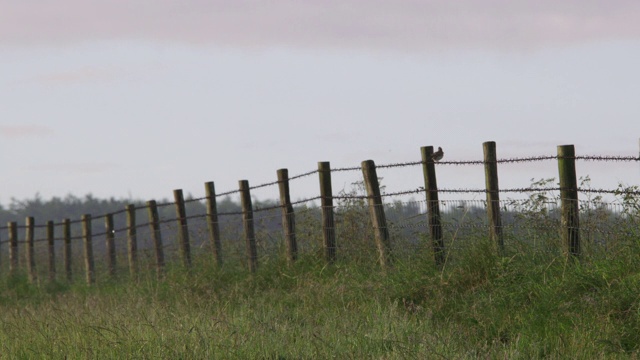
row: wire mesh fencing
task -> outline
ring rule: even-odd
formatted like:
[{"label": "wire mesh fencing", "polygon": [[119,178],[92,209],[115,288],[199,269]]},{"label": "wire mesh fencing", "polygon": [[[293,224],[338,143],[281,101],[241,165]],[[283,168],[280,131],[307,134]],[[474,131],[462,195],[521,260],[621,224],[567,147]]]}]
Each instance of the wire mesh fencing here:
[{"label": "wire mesh fencing", "polygon": [[[279,180],[253,186],[241,182],[240,189],[215,194],[213,183],[207,183],[207,196],[184,199],[176,189],[174,201],[140,203],[106,214],[54,223],[36,223],[32,220],[24,226],[13,221],[0,229],[0,252],[0,269],[2,273],[28,273],[32,281],[84,278],[89,282],[156,272],[159,277],[169,268],[191,268],[194,261],[223,266],[242,267],[249,271],[273,262],[293,262],[303,258],[317,261],[355,263],[373,267],[388,262],[424,262],[455,261],[457,254],[490,239],[506,253],[517,251],[562,255],[576,251],[565,240],[566,227],[574,227],[574,235],[580,238],[581,252],[589,256],[607,257],[639,244],[640,218],[640,192],[638,186],[620,186],[615,189],[592,189],[586,180],[570,189],[580,194],[580,200],[562,198],[566,187],[558,186],[553,179],[541,180],[527,186],[496,190],[501,200],[478,200],[478,196],[492,193],[490,188],[438,188],[427,179],[427,172],[441,166],[466,166],[487,165],[490,161],[433,161],[428,159],[423,161],[375,165],[372,161],[357,167],[330,168],[327,163],[320,163],[318,169],[289,177],[287,172],[278,171]],[[377,168],[382,173],[409,169],[417,184],[408,189],[388,191],[379,184],[376,172],[366,173]],[[319,178],[321,194],[292,201],[288,187],[314,176]],[[570,160],[601,162],[638,162],[639,158],[614,156],[573,156]],[[490,163],[505,164],[565,160],[556,155],[494,160]],[[573,202],[578,222],[566,224],[566,203]],[[331,175],[344,177],[338,183],[348,184],[337,191],[331,189]],[[257,192],[268,193],[267,197],[280,200],[257,201],[251,197]],[[489,215],[488,201],[498,209],[499,223]],[[474,199],[460,199],[453,196],[472,195]],[[512,200],[513,194],[522,196]]]}]

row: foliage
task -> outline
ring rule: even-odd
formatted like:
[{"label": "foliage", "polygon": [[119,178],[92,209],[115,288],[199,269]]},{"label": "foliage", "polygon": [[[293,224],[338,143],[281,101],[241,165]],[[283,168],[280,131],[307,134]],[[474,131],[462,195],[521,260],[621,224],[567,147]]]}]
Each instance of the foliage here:
[{"label": "foliage", "polygon": [[[323,262],[320,209],[311,205],[296,206],[296,234],[300,243],[300,260],[288,265],[281,247],[269,253],[272,221],[282,216],[279,211],[263,211],[256,221],[263,255],[256,273],[251,274],[237,257],[231,257],[218,269],[207,251],[195,252],[192,270],[183,269],[178,262],[168,262],[166,276],[159,281],[152,271],[143,271],[137,278],[121,274],[117,279],[100,279],[95,286],[85,286],[81,280],[31,283],[23,272],[0,276],[0,358],[222,358],[226,359],[355,358],[637,358],[640,354],[640,244],[637,197],[623,193],[628,187],[620,187],[620,211],[611,211],[598,196],[588,197],[580,203],[582,235],[588,245],[579,261],[568,261],[558,237],[557,193],[545,191],[555,179],[541,179],[532,185],[538,188],[525,200],[508,202],[503,214],[509,227],[506,252],[500,256],[487,238],[484,226],[475,227],[474,209],[467,208],[444,215],[449,249],[447,265],[436,269],[424,226],[409,234],[393,230],[393,245],[397,255],[393,267],[383,272],[375,262],[376,254],[363,186],[357,183],[336,203],[336,228],[340,245],[338,261],[330,265]],[[400,204],[390,204],[389,222],[422,217],[417,207],[404,209]],[[193,211],[200,211],[202,203],[192,201]],[[590,179],[583,178],[580,187],[588,188]],[[263,202],[255,207],[269,207],[275,203]],[[230,199],[225,208],[230,210],[234,204]],[[6,256],[0,265],[6,270]]]},{"label": "foliage", "polygon": [[283,258],[262,264],[253,276],[237,264],[228,264],[217,270],[206,257],[195,257],[193,272],[171,267],[164,280],[158,281],[152,276],[114,282],[102,282],[90,288],[80,283],[46,286],[30,285],[25,277],[4,279],[0,285],[0,354],[9,358],[253,358],[378,358],[393,359],[416,358],[596,358],[632,357],[640,355],[640,301],[637,293],[640,283],[640,248],[607,260],[587,259],[581,263],[567,263],[563,257],[554,255],[533,256],[525,249],[511,249],[507,257],[498,257],[488,242],[480,242],[456,254],[461,261],[441,272],[427,259],[397,262],[392,271],[382,272],[375,266],[344,261],[328,266],[313,256],[304,255],[294,265],[288,266]]}]

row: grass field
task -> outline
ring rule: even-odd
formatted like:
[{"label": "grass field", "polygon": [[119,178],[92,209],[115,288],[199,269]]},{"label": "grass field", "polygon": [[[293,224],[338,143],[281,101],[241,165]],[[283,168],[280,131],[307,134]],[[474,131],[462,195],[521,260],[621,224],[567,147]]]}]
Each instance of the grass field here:
[{"label": "grass field", "polygon": [[314,257],[304,257],[291,267],[283,259],[262,263],[253,276],[239,265],[226,265],[221,270],[210,267],[208,257],[196,257],[192,272],[169,268],[165,281],[156,281],[150,272],[136,280],[121,278],[113,282],[103,281],[94,286],[58,283],[30,285],[26,276],[3,277],[0,286],[0,359],[121,359],[125,358],[148,359],[348,359],[581,358],[637,358],[640,353],[640,242],[636,239],[602,256],[586,256],[579,262],[568,260],[560,253],[537,252],[526,248],[511,249],[506,257],[497,257],[491,246],[482,241],[457,252],[442,269],[435,269],[430,251],[416,251],[413,257],[397,261],[393,269],[383,273],[374,262],[340,262],[328,266]]}]

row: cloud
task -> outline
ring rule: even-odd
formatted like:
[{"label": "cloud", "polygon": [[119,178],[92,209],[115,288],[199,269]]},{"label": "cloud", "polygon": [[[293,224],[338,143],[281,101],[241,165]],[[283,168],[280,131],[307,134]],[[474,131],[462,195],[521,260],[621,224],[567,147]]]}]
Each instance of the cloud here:
[{"label": "cloud", "polygon": [[53,134],[53,129],[45,126],[35,125],[0,125],[0,136],[11,139],[31,137],[45,136]]},{"label": "cloud", "polygon": [[117,164],[109,162],[78,162],[76,163],[67,163],[47,164],[43,164],[30,169],[34,171],[41,171],[62,173],[67,174],[88,175],[104,173],[111,171],[117,168]]},{"label": "cloud", "polygon": [[98,40],[125,39],[213,44],[222,46],[245,47],[361,48],[372,50],[421,51],[443,48],[473,47],[477,48],[528,49],[606,39],[640,39],[640,2],[633,0],[608,1],[600,0],[519,0],[459,0],[338,0],[316,1],[282,0],[275,1],[253,0],[152,0],[124,1],[43,0],[38,2],[16,1],[4,4],[0,17],[0,44],[26,45],[31,44],[67,44]]},{"label": "cloud", "polygon": [[114,80],[128,74],[123,69],[93,68],[86,67],[68,71],[64,71],[51,73],[34,77],[31,80],[39,83],[51,85],[61,85],[85,82],[102,81]]}]

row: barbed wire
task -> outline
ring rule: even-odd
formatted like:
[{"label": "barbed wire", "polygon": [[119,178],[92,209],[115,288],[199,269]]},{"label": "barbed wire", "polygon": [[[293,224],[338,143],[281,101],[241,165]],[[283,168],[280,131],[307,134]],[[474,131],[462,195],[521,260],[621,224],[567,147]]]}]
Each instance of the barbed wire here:
[{"label": "barbed wire", "polygon": [[292,202],[291,203],[292,206],[300,204],[305,203],[322,199],[322,196],[316,196],[316,197],[299,200]]},{"label": "barbed wire", "polygon": [[199,202],[203,200],[208,200],[211,198],[204,196],[206,197],[201,197],[185,199],[184,202],[185,204],[193,202]]},{"label": "barbed wire", "polygon": [[[640,195],[640,191],[630,190],[606,189],[583,188],[579,187],[574,189],[570,189],[578,192],[587,193],[605,194],[624,195]],[[528,188],[510,188],[497,190],[500,193],[533,193],[531,192],[542,193],[564,190],[560,187],[530,187]],[[458,188],[456,189],[450,188],[433,190],[434,192],[443,193],[488,193],[492,191],[485,189],[474,189]],[[391,197],[415,194],[420,194],[429,192],[430,191],[420,187],[416,189],[393,192],[381,194],[381,197]],[[367,195],[336,195],[331,198],[338,200],[361,199],[367,199],[372,196]]]},{"label": "barbed wire", "polygon": [[261,188],[270,186],[279,184],[279,181],[277,180],[275,181],[274,181],[257,185],[249,187],[249,190],[253,190]]},{"label": "barbed wire", "polygon": [[356,171],[360,171],[363,169],[359,166],[354,166],[356,167],[347,167],[337,168],[331,169],[331,172],[341,172]]},{"label": "barbed wire", "polygon": [[[116,216],[127,212],[127,210],[128,209],[124,208],[123,209],[115,211],[110,213],[112,216]],[[146,205],[145,206],[146,208]]]},{"label": "barbed wire", "polygon": [[[434,162],[434,164],[443,165],[483,165],[487,163],[512,163],[533,162],[551,160],[556,160],[560,158],[556,155],[543,155],[539,156],[534,156],[519,158],[505,158],[494,161],[476,160],[442,161]],[[640,157],[626,156],[612,156],[590,155],[583,155],[585,156],[563,157],[561,158],[568,159],[591,161],[631,162],[636,162],[640,161]],[[427,163],[424,161],[412,161],[414,162],[394,163],[377,165],[376,168],[388,168],[412,166],[421,165]],[[360,167],[352,167],[350,168],[345,168],[335,169],[331,171],[349,171],[361,169]]]},{"label": "barbed wire", "polygon": [[[440,202],[444,204],[449,202],[453,205],[475,203],[486,203],[482,200],[441,200]],[[206,218],[210,216],[209,214],[199,214],[186,217],[186,220]],[[178,218],[170,218],[158,221],[158,224],[174,223],[178,221]],[[135,228],[144,228],[148,227],[153,223],[149,222],[145,222],[136,224]],[[113,233],[122,233],[127,231],[131,228],[129,227],[113,229]],[[103,231],[98,233],[92,233],[92,237],[97,238],[107,235],[107,231]],[[320,197],[305,199],[296,202],[297,204],[319,199]],[[36,242],[47,242],[49,238],[38,238],[33,241]],[[518,200],[512,200],[502,200],[500,204],[512,204],[512,202]],[[82,239],[85,237],[81,235],[71,237],[71,239]],[[65,239],[62,237],[54,237],[53,241],[61,241]],[[281,206],[273,206],[275,207],[264,208],[261,210],[275,209]],[[408,227],[407,225],[402,225],[392,224],[389,226]],[[423,203],[427,200],[422,200],[420,201],[410,201],[407,203],[413,203],[418,202]],[[24,239],[18,239],[18,243],[22,244],[26,242]],[[618,206],[621,204],[605,203],[611,206]],[[2,240],[0,244],[9,243],[9,240]],[[419,216],[426,215],[423,213],[410,217],[413,218]],[[366,196],[358,196],[356,197],[348,197],[351,198],[366,198]],[[235,212],[234,215],[241,215],[243,212]],[[582,200],[583,203],[587,203],[590,201]],[[408,225],[411,226],[425,226],[423,225]],[[121,239],[124,235],[117,235]],[[526,200],[521,200],[519,201],[523,202]]]},{"label": "barbed wire", "polygon": [[[640,196],[640,191],[634,190],[580,188],[572,189],[584,193],[623,195],[633,195]],[[500,189],[498,193],[532,193],[530,192],[543,193],[563,190],[559,187],[531,187],[527,188],[516,188]],[[380,194],[382,198],[409,195],[422,194],[428,191],[421,187],[414,189]],[[488,189],[467,189],[463,188],[453,189],[437,189],[437,193],[489,193]],[[369,199],[370,195],[339,195],[331,196],[335,200],[362,200]],[[283,207],[281,204],[275,204],[271,206],[257,207],[252,210],[255,213],[279,209]],[[292,206],[319,200],[323,197],[320,196],[313,197],[291,202]],[[242,209],[241,211],[221,212],[216,215],[220,216],[241,215],[245,213]],[[192,219],[208,217],[208,214],[197,214],[188,216],[184,219]],[[162,224],[179,220],[179,218],[174,218],[161,220],[157,223]],[[101,220],[107,216],[106,214],[90,218],[92,222]],[[147,227],[152,223],[147,222],[140,224],[136,224],[134,228],[140,228]],[[16,224],[16,230],[26,230],[28,227],[22,224]],[[33,229],[42,229],[48,226],[45,224],[36,224]],[[126,231],[131,227],[125,227],[123,228],[114,229],[115,233]],[[82,220],[69,221],[70,225],[82,223]],[[58,223],[54,223],[54,227],[58,227],[64,225],[64,221]],[[126,212],[126,210],[121,210],[110,214],[118,214]],[[9,226],[1,226],[0,230],[8,230]],[[138,210],[142,210],[149,207],[139,207]],[[175,205],[175,203],[166,203],[170,205]],[[456,201],[464,201],[462,200],[453,200]],[[104,234],[100,233],[95,236]]]},{"label": "barbed wire", "polygon": [[244,213],[244,211],[231,211],[227,212],[219,212],[217,215],[220,217],[236,215],[243,215]]},{"label": "barbed wire", "polygon": [[305,177],[315,174],[319,172],[318,170],[313,170],[311,171],[297,175],[290,177],[289,176],[289,181],[294,180]]},{"label": "barbed wire", "polygon": [[[623,162],[640,162],[640,157],[628,156],[593,155],[584,155],[564,158],[587,161]],[[608,189],[576,188],[577,192],[600,194],[627,195],[640,195],[640,191],[625,189]],[[495,163],[514,163],[558,160],[558,155],[543,155],[518,158],[505,158],[496,160]],[[550,187],[544,188],[536,187],[499,189],[499,193],[520,193],[543,192],[562,191],[560,187]],[[487,163],[483,160],[464,160],[462,161],[441,161],[434,163],[440,165],[481,165]],[[451,189],[437,189],[438,193],[488,193],[487,189],[467,189],[463,188]],[[390,197],[426,193],[426,189],[421,188],[382,194],[381,197]],[[376,166],[380,168],[391,168],[421,165],[425,163],[424,161],[404,162],[383,164]],[[338,200],[359,199],[368,199],[368,195],[336,195],[331,198]],[[115,216],[127,212],[127,208],[92,217],[92,221],[100,220],[109,215]],[[361,166],[343,167],[331,169],[331,172],[361,171]],[[316,174],[320,170],[312,170],[289,178],[290,181]],[[273,206],[257,207],[252,211],[256,212],[268,211],[283,207],[278,204]],[[279,184],[278,180],[249,187],[252,190]],[[318,200],[322,198],[319,196],[301,200],[291,203],[295,205]],[[219,197],[239,193],[239,189],[216,194],[215,197]],[[206,197],[191,198],[184,201],[185,203],[202,201],[211,199]],[[218,216],[235,215],[241,215],[243,211],[221,212]],[[169,201],[155,204],[158,208],[177,204]],[[135,211],[148,209],[147,203],[134,206]],[[69,220],[70,225],[81,224],[83,219]],[[27,229],[26,225],[17,224],[17,230]],[[62,221],[54,223],[54,227],[62,226],[66,223]],[[33,227],[37,229],[46,227],[46,224],[37,224]],[[8,230],[9,226],[1,226],[0,230]]]},{"label": "barbed wire", "polygon": [[633,162],[640,161],[640,157],[626,156],[614,156],[589,155],[585,156],[576,156],[575,158],[576,160],[595,161],[603,161],[624,162]]},{"label": "barbed wire", "polygon": [[582,188],[578,188],[578,192],[589,193],[613,194],[616,195],[640,195],[640,191],[631,190],[627,189],[623,190],[615,189],[617,190],[606,189],[602,189]]},{"label": "barbed wire", "polygon": [[240,190],[238,189],[234,190],[232,190],[225,192],[216,194],[216,197],[220,197],[234,194],[239,193],[240,193]]},{"label": "barbed wire", "polygon": [[413,162],[393,163],[388,164],[376,165],[376,168],[388,168],[403,167],[419,165],[423,164],[425,162],[419,161],[413,161]]},{"label": "barbed wire", "polygon": [[283,208],[284,207],[280,204],[278,204],[276,205],[269,206],[263,207],[257,207],[253,209],[253,211],[254,213],[266,211]]}]

